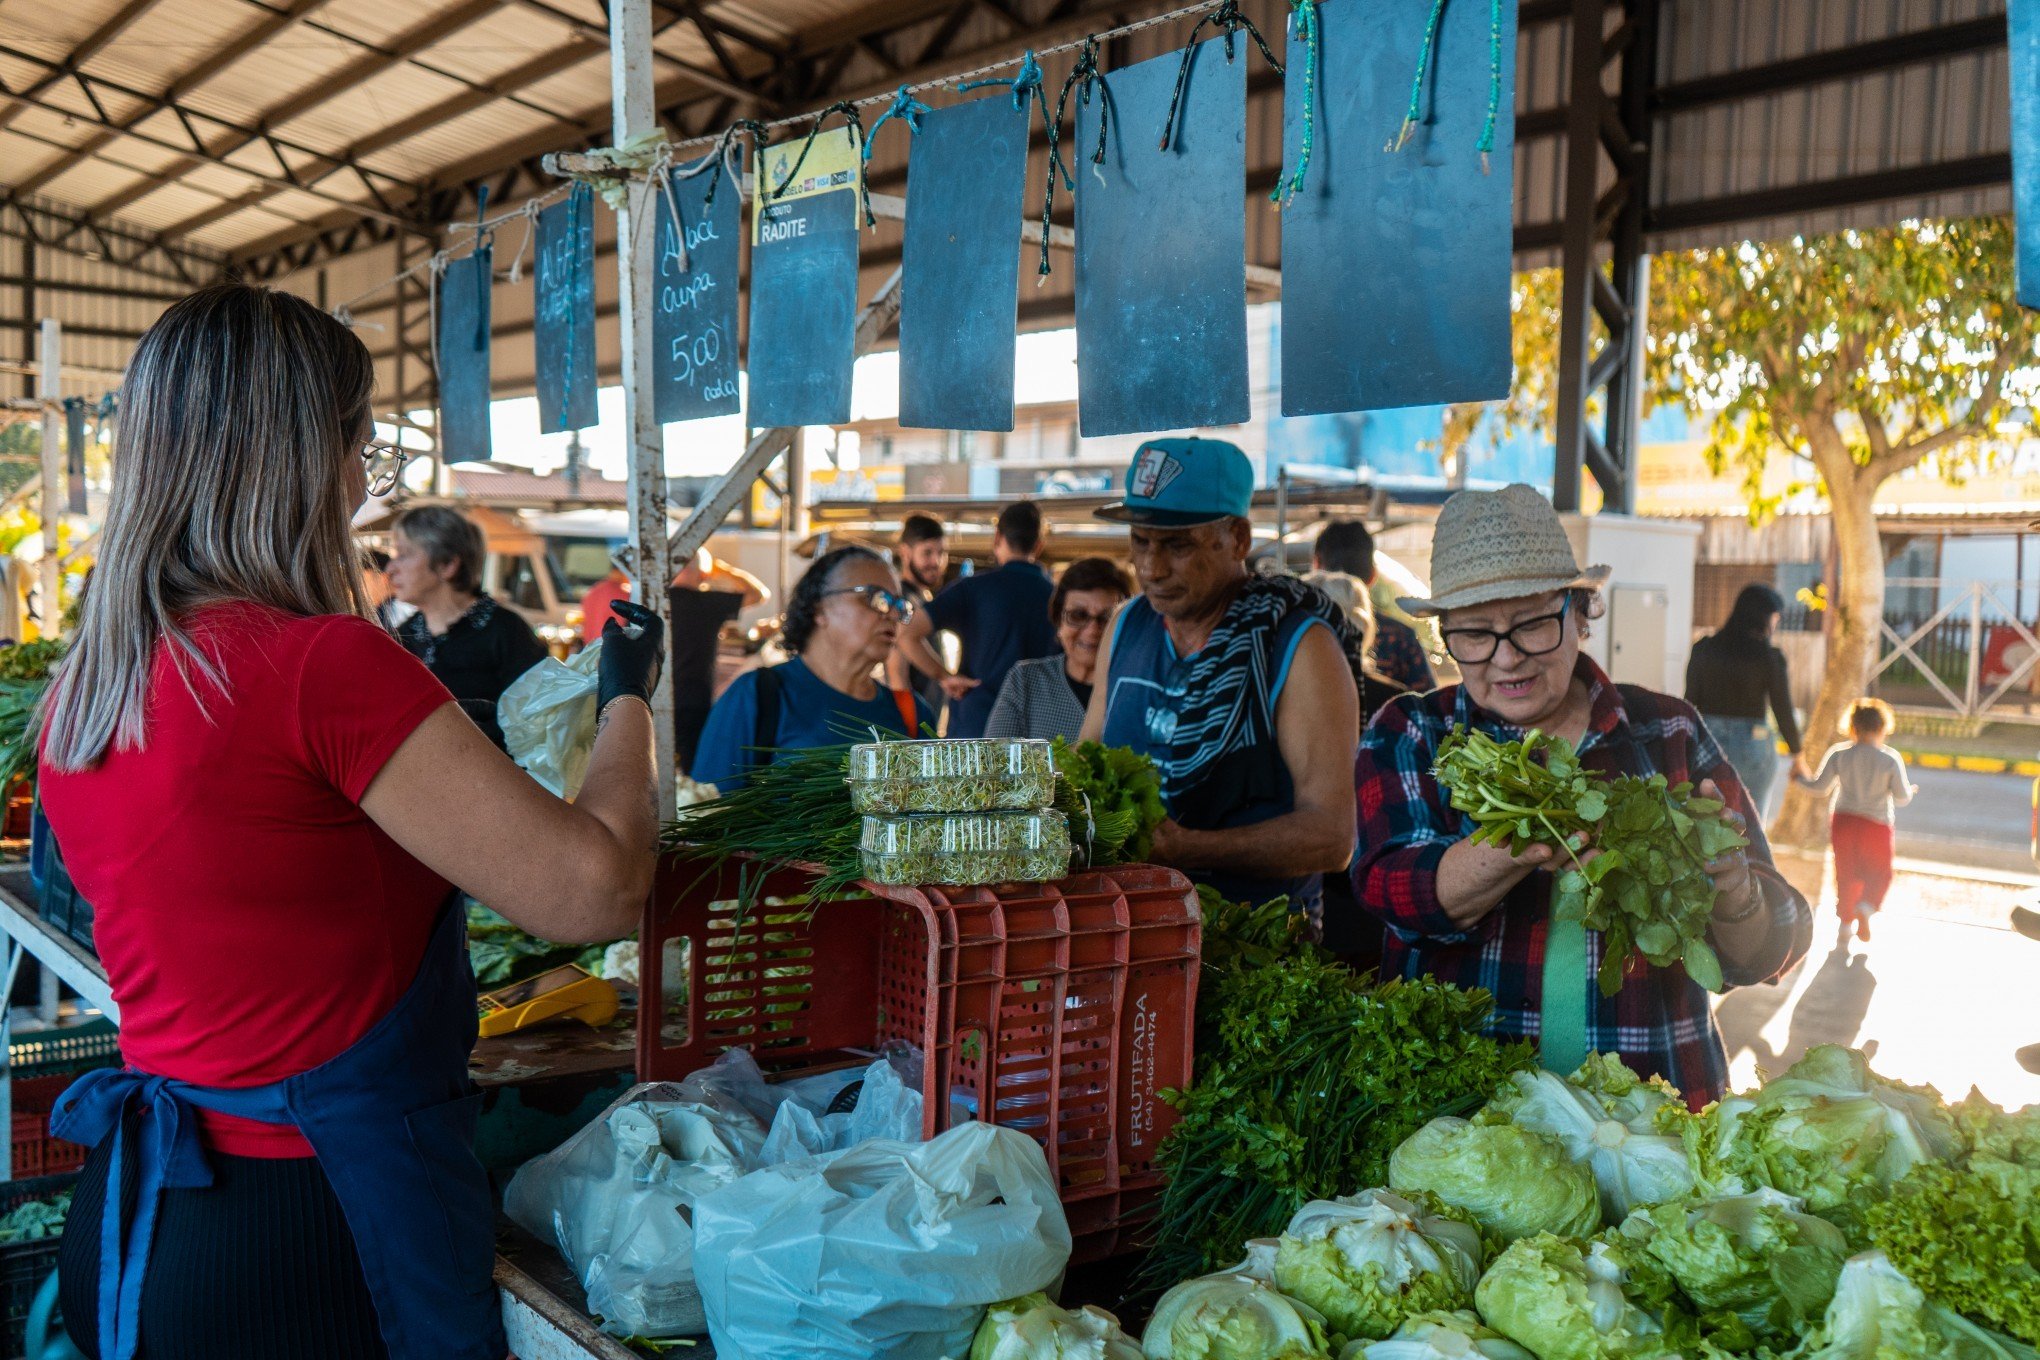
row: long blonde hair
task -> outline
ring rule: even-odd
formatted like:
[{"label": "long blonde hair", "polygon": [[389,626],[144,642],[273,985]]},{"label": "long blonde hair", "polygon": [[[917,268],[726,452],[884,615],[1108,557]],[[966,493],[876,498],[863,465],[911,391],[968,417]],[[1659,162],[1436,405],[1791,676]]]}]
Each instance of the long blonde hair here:
[{"label": "long blonde hair", "polygon": [[369,423],[374,366],[364,344],[337,320],[291,294],[239,284],[203,288],[172,305],[141,338],[127,368],[113,453],[113,487],[93,577],[76,634],[44,704],[45,761],[57,770],[87,769],[111,750],[142,749],[149,684],[159,641],[167,641],[178,673],[197,694],[196,675],[220,687],[219,668],[184,628],[186,616],[201,605],[230,600],[254,601],[298,616],[368,612],[358,558],[350,533],[354,502],[346,467]]}]

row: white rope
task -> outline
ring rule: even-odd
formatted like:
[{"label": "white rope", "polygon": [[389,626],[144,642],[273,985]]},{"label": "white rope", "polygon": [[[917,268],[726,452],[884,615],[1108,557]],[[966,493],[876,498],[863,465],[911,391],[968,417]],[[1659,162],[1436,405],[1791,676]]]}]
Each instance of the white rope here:
[{"label": "white rope", "polygon": [[[1191,3],[1154,16],[1090,34],[1061,44],[1033,50],[1036,59],[1081,49],[1086,43],[1108,40],[1172,22],[1216,8],[1224,0],[1197,0]],[[903,87],[908,95],[970,81],[1024,63],[1025,52],[964,71],[845,102],[860,107],[891,103]],[[784,117],[764,122],[762,126],[768,130],[811,123],[815,115],[811,113]],[[676,150],[719,141],[721,134],[706,134],[671,143]]]},{"label": "white rope", "polygon": [[538,215],[545,205],[535,198],[526,202],[520,210],[525,219],[525,231],[520,245],[513,259],[508,272],[508,282],[515,284],[521,280],[523,262],[533,243]]}]

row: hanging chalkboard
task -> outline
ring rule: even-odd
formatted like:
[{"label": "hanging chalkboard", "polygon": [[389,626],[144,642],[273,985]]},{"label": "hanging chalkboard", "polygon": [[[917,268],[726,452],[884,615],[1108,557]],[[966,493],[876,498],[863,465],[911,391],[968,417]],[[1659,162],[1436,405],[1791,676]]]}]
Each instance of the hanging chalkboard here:
[{"label": "hanging chalkboard", "polygon": [[86,479],[86,423],[87,405],[83,398],[65,398],[63,404],[66,422],[66,513],[80,515],[87,514]]},{"label": "hanging chalkboard", "polygon": [[[1491,100],[1491,5],[1464,1],[1445,4],[1430,72],[1419,96],[1420,119],[1399,151],[1388,151],[1403,123],[1431,5],[1428,0],[1364,0],[1319,6],[1322,46],[1312,108],[1312,144],[1302,186],[1281,210],[1283,281],[1281,409],[1286,416],[1487,400],[1507,396],[1511,379],[1510,319],[1515,0],[1500,0],[1501,81],[1492,146],[1485,169],[1478,149]],[[1292,23],[1285,86],[1285,186],[1302,148],[1309,69]]]},{"label": "hanging chalkboard", "polygon": [[767,148],[761,155],[760,192],[754,210],[749,348],[750,426],[773,427],[844,423],[850,418],[857,292],[860,155],[848,128],[817,136],[802,158],[799,139]]},{"label": "hanging chalkboard", "polygon": [[591,427],[598,422],[595,345],[593,193],[586,185],[576,184],[565,201],[541,212],[537,226],[538,252],[534,281],[536,380],[541,434]]},{"label": "hanging chalkboard", "polygon": [[2040,309],[2040,0],[2008,0],[2008,24],[2014,217],[2017,237],[2017,298],[2022,307]]},{"label": "hanging chalkboard", "polygon": [[[1221,40],[1200,43],[1185,84],[1170,146],[1157,150],[1182,62],[1180,53],[1155,58],[1103,76],[1107,92],[1078,105],[1075,140],[1063,149],[1076,172],[1076,314],[1080,428],[1084,436],[1156,431],[1245,422],[1250,415],[1245,318],[1245,43],[1228,62]],[[1108,111],[1105,159],[1094,165],[1101,118]]]},{"label": "hanging chalkboard", "polygon": [[491,456],[490,397],[490,288],[492,277],[492,248],[484,242],[472,254],[447,264],[437,283],[437,368],[440,416],[440,455],[447,462],[487,461]]},{"label": "hanging chalkboard", "polygon": [[[719,172],[705,171],[685,178],[675,171],[670,177],[672,200],[653,204],[657,225],[657,303],[654,310],[654,348],[655,416],[662,424],[740,412],[738,318],[741,188]],[[676,208],[684,227],[684,253],[673,221]],[[706,202],[713,185],[714,202]]]},{"label": "hanging chalkboard", "polygon": [[1014,428],[1015,332],[1019,265],[1016,248],[1024,206],[1028,145],[1027,106],[1003,95],[929,112],[913,142],[908,185],[909,210],[904,233],[900,328],[900,422],[905,427],[1006,431]]}]

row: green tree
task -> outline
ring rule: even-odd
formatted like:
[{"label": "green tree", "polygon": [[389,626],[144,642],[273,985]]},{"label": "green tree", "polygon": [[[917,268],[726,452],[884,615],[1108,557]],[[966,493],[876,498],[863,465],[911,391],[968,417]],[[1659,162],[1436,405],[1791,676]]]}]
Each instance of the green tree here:
[{"label": "green tree", "polygon": [[15,421],[0,427],[0,500],[10,495],[39,471],[41,451],[41,428],[38,422]]},{"label": "green tree", "polygon": [[[1986,441],[2014,405],[2032,400],[2040,317],[2021,311],[2014,302],[2014,238],[2009,218],[1922,223],[1660,255],[1653,261],[1648,356],[1651,393],[1711,422],[1708,455],[1717,472],[1741,471],[1755,520],[1775,509],[1761,498],[1765,467],[1792,454],[1810,460],[1831,510],[1839,579],[1827,584],[1831,618],[1822,684],[1807,729],[1816,741],[1836,731],[1846,703],[1864,693],[1879,655],[1886,565],[1872,500],[1886,480],[1926,463],[1952,473],[1987,457]],[[1815,798],[1794,787],[1781,813],[1776,835],[1782,840],[1817,844],[1825,830]]]}]

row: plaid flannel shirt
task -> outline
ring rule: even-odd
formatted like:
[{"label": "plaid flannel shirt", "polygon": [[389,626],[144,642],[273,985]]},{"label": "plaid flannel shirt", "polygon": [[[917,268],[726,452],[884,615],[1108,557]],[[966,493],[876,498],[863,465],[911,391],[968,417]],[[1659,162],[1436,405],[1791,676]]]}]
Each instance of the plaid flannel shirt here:
[{"label": "plaid flannel shirt", "polygon": [[[1552,875],[1533,872],[1476,925],[1463,930],[1444,913],[1437,896],[1437,868],[1447,848],[1472,833],[1474,822],[1453,808],[1431,770],[1439,744],[1458,725],[1474,726],[1504,741],[1524,733],[1474,705],[1462,685],[1422,695],[1404,694],[1382,709],[1363,734],[1356,769],[1360,849],[1351,871],[1357,900],[1387,925],[1383,976],[1430,975],[1463,987],[1483,987],[1496,997],[1490,1033],[1537,1040],[1540,1030],[1544,953]],[[1615,685],[1591,659],[1580,657],[1577,674],[1590,687],[1591,719],[1579,752],[1586,767],[1609,774],[1664,774],[1673,784],[1713,779],[1729,804],[1749,821],[1749,856],[1773,926],[1761,957],[1738,965],[1723,957],[1724,980],[1731,987],[1775,980],[1802,959],[1811,944],[1811,913],[1805,900],[1776,870],[1750,797],[1692,706],[1641,687]],[[1725,1094],[1729,1067],[1707,993],[1678,966],[1652,969],[1633,959],[1626,982],[1614,997],[1602,997],[1594,980],[1603,953],[1600,932],[1588,931],[1586,1042],[1596,1051],[1617,1053],[1634,1069],[1673,1081],[1695,1106]]]}]

